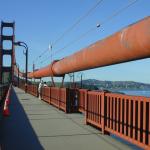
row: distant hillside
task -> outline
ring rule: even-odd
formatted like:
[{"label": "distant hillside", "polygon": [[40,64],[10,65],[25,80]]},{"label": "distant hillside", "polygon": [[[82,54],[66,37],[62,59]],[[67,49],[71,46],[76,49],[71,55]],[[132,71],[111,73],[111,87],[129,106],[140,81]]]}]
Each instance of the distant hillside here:
[{"label": "distant hillside", "polygon": [[[92,86],[90,85],[97,87],[99,89],[106,89],[110,90],[115,89],[113,90],[118,89],[116,90],[121,89],[126,89],[141,90],[150,90],[150,84],[140,83],[141,82],[126,81],[104,81],[92,79],[87,79],[89,80],[83,80],[83,85],[86,86]],[[79,85],[79,82],[78,83]]]},{"label": "distant hillside", "polygon": [[[93,90],[98,90],[100,89],[113,90],[111,91],[116,90],[150,90],[150,84],[140,83],[141,82],[125,81],[104,81],[93,79],[86,79],[88,80],[83,80],[82,83],[82,88]],[[68,82],[65,82],[64,85],[66,87],[71,87],[72,83]],[[79,80],[77,83],[76,81],[76,86],[80,88],[81,86],[81,84]],[[56,86],[60,87],[61,85],[61,83],[59,82],[55,82]],[[48,84],[46,85],[52,85],[50,81],[46,83]]]}]

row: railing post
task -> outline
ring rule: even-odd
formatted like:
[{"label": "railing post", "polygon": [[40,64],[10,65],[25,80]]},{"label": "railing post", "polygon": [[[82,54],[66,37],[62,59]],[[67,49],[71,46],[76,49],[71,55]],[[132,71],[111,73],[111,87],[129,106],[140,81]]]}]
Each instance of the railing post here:
[{"label": "railing post", "polygon": [[70,113],[71,111],[71,90],[72,89],[68,88],[68,94],[67,98],[68,96],[67,101],[67,105],[66,103],[67,107],[67,112]]},{"label": "railing post", "polygon": [[66,90],[66,113],[68,113],[68,107],[69,95],[69,91],[67,87]]},{"label": "railing post", "polygon": [[68,113],[67,108],[67,97],[68,99],[67,94],[67,88],[65,88],[65,100],[64,98],[65,106],[65,113]]},{"label": "railing post", "polygon": [[58,106],[60,110],[60,104],[61,92],[61,88],[59,88],[59,92],[58,99]]},{"label": "railing post", "polygon": [[105,134],[110,135],[110,133],[109,132],[105,130],[105,128],[107,121],[107,101],[106,97],[107,99],[106,95],[106,91],[103,91],[102,94],[102,100],[101,98],[102,102],[101,100],[102,105],[101,103],[102,107],[101,105],[102,113],[102,133]]},{"label": "railing post", "polygon": [[39,96],[38,93],[38,85],[36,85],[36,92],[37,98]]},{"label": "railing post", "polygon": [[49,103],[51,106],[51,87],[49,87]]},{"label": "railing post", "polygon": [[88,122],[87,124],[88,112],[88,90],[85,95],[85,123],[87,126]]},{"label": "railing post", "polygon": [[43,86],[41,89],[41,100],[43,100],[44,93],[45,91]]},{"label": "railing post", "polygon": [[71,113],[71,93],[70,95],[71,91],[70,93],[70,88],[66,88],[66,109],[67,113]]},{"label": "railing post", "polygon": [[106,105],[105,100],[105,92],[102,92],[101,102],[102,116],[102,133],[105,134],[105,116],[106,118],[105,113],[105,103]]}]

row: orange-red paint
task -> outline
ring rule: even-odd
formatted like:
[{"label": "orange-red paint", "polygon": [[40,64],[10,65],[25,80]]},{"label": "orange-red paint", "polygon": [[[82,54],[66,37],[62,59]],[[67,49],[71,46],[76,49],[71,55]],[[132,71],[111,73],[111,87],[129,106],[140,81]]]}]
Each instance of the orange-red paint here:
[{"label": "orange-red paint", "polygon": [[150,56],[150,17],[146,17],[146,18],[132,25],[131,25],[109,37],[103,40],[98,41],[90,46],[83,49],[70,56],[64,58],[36,71],[28,74],[28,77],[33,78],[45,77],[50,76],[60,76],[68,73],[95,68],[100,67],[116,64],[126,62],[140,59],[149,58]]}]

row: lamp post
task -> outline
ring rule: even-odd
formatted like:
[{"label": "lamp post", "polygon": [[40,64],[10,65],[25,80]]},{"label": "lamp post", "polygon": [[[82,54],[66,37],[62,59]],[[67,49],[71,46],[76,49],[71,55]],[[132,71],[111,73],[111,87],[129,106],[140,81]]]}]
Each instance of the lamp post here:
[{"label": "lamp post", "polygon": [[[35,65],[33,61],[33,73],[35,70]],[[34,85],[35,83],[35,77],[34,79]]]},{"label": "lamp post", "polygon": [[21,41],[17,41],[19,42],[14,42],[15,47],[16,46],[19,46],[24,47],[26,51],[24,52],[23,50],[24,55],[26,56],[26,60],[25,69],[26,70],[25,77],[25,92],[27,92],[27,84],[28,76],[27,78],[28,68],[28,47],[26,43]]}]

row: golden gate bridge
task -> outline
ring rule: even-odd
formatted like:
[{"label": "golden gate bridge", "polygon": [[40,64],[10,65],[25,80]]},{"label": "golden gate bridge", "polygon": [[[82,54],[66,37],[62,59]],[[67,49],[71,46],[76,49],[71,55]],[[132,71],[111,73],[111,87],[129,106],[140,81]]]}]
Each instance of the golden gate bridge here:
[{"label": "golden gate bridge", "polygon": [[[102,40],[98,41],[83,49],[71,55],[59,60],[55,60],[50,64],[42,68],[40,68],[31,72],[28,71],[28,46],[23,42],[15,42],[15,23],[1,22],[0,57],[0,73],[1,95],[1,110],[4,116],[11,116],[10,112],[16,109],[9,110],[9,107],[13,107],[13,102],[16,97],[12,96],[16,91],[19,98],[19,92],[24,91],[26,92],[22,98],[26,99],[26,95],[27,93],[33,95],[36,100],[39,94],[38,91],[38,85],[28,80],[31,79],[40,79],[44,77],[51,77],[54,85],[50,87],[42,87],[41,96],[41,100],[46,102],[46,106],[58,108],[68,114],[75,114],[79,112],[83,113],[84,115],[83,119],[85,124],[98,128],[98,131],[107,136],[113,134],[144,149],[150,149],[150,98],[141,96],[131,96],[123,94],[113,93],[104,90],[100,91],[90,91],[86,89],[72,88],[64,88],[64,79],[66,74],[106,66],[142,59],[149,58],[150,54],[150,16],[143,19]],[[25,48],[26,62],[26,73],[21,72],[17,64],[15,56],[15,46],[22,46]],[[9,55],[11,58],[11,66],[3,66],[4,55]],[[62,82],[61,87],[56,87],[53,77],[62,77]],[[12,28],[13,32],[13,35],[3,35],[3,28]],[[5,41],[12,41],[12,49],[4,49],[3,42]],[[18,88],[14,88],[14,86],[18,86]]]}]

